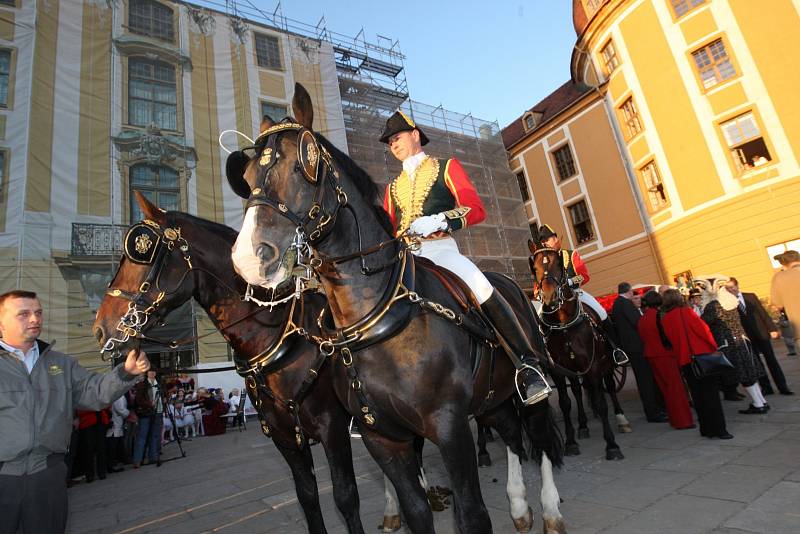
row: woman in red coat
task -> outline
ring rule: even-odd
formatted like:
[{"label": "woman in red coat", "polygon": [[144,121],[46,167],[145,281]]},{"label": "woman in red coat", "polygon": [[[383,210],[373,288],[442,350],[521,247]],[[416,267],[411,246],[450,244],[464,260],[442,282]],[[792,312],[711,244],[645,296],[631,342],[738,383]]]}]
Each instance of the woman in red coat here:
[{"label": "woman in red coat", "polygon": [[677,290],[671,289],[663,293],[662,310],[664,314],[661,322],[665,336],[671,345],[692,396],[700,427],[700,434],[709,438],[732,439],[732,435],[728,433],[720,399],[718,378],[714,376],[702,378],[695,377],[691,369],[691,355],[709,353],[717,351],[717,345],[708,327],[690,308],[686,307],[683,297]]},{"label": "woman in red coat", "polygon": [[674,351],[665,347],[660,334],[657,323],[657,315],[662,304],[661,296],[655,291],[650,291],[643,297],[642,305],[645,310],[644,314],[637,324],[639,336],[644,346],[643,353],[651,365],[655,379],[663,395],[665,402],[670,424],[674,429],[686,429],[695,428],[689,403],[678,363]]}]

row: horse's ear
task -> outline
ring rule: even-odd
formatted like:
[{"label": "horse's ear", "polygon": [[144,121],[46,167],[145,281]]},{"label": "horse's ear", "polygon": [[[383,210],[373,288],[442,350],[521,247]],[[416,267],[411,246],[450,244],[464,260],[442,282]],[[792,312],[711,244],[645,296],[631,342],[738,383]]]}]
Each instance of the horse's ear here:
[{"label": "horse's ear", "polygon": [[259,132],[260,133],[264,132],[266,130],[270,127],[274,125],[276,123],[267,115],[263,115],[260,125]]},{"label": "horse's ear", "polygon": [[294,95],[292,103],[293,113],[295,118],[301,125],[310,130],[312,130],[313,118],[313,107],[310,95],[307,91],[300,83],[296,83]]},{"label": "horse's ear", "polygon": [[532,254],[534,254],[536,252],[537,248],[536,244],[532,239],[528,239],[528,247],[531,253]]},{"label": "horse's ear", "polygon": [[160,224],[166,223],[166,212],[153,204],[139,191],[135,189],[134,193],[137,202],[142,212],[146,218],[151,220]]}]

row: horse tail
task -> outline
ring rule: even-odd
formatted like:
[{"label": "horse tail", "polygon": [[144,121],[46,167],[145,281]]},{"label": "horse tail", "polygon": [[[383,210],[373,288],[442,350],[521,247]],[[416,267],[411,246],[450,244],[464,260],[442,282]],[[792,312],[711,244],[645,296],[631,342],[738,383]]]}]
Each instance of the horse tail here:
[{"label": "horse tail", "polygon": [[541,464],[542,454],[546,453],[552,464],[558,468],[563,467],[564,449],[563,436],[553,415],[553,411],[549,403],[545,401],[523,408],[524,418],[524,427],[530,443],[530,457],[536,459],[537,463]]}]

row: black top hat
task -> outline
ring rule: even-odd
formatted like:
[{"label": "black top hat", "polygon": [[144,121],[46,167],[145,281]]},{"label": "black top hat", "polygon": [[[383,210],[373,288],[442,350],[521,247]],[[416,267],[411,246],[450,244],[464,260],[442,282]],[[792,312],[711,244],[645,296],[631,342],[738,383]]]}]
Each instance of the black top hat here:
[{"label": "black top hat", "polygon": [[414,121],[398,109],[395,113],[390,116],[386,123],[385,128],[379,140],[383,143],[388,144],[390,138],[395,134],[404,131],[410,131],[415,129],[419,132],[421,145],[423,146],[427,144],[429,140],[422,130],[416,125]]},{"label": "black top hat", "polygon": [[543,242],[550,238],[556,236],[557,238],[557,233],[548,224],[544,224],[539,227],[539,238],[541,242]]}]

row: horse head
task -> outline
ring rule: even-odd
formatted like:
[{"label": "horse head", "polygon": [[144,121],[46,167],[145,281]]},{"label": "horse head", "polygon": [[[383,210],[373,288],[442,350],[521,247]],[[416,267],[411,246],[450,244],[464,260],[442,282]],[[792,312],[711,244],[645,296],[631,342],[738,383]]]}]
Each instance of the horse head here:
[{"label": "horse head", "polygon": [[296,119],[287,118],[275,124],[265,116],[253,147],[254,155],[251,159],[240,151],[232,153],[228,159],[227,176],[233,190],[247,200],[244,223],[232,252],[236,271],[250,284],[275,289],[291,279],[293,269],[308,252],[308,246],[322,240],[330,233],[340,207],[346,203],[346,196],[336,182],[330,154],[318,141],[312,129],[313,109],[310,96],[301,85],[297,83],[292,107]]},{"label": "horse head", "polygon": [[534,240],[528,239],[528,246],[531,253],[529,257],[529,265],[534,281],[539,287],[538,296],[546,308],[559,308],[565,298],[565,293],[571,291],[566,284],[566,274],[561,256],[557,250],[539,245]]},{"label": "horse head", "polygon": [[135,190],[135,197],[146,219],[129,227],[123,242],[123,254],[116,272],[98,309],[93,327],[93,333],[103,352],[122,352],[131,348],[138,348],[143,333],[161,321],[170,312],[192,297],[194,277],[188,275],[192,268],[191,252],[181,229],[168,214],[151,203],[139,192]]}]

